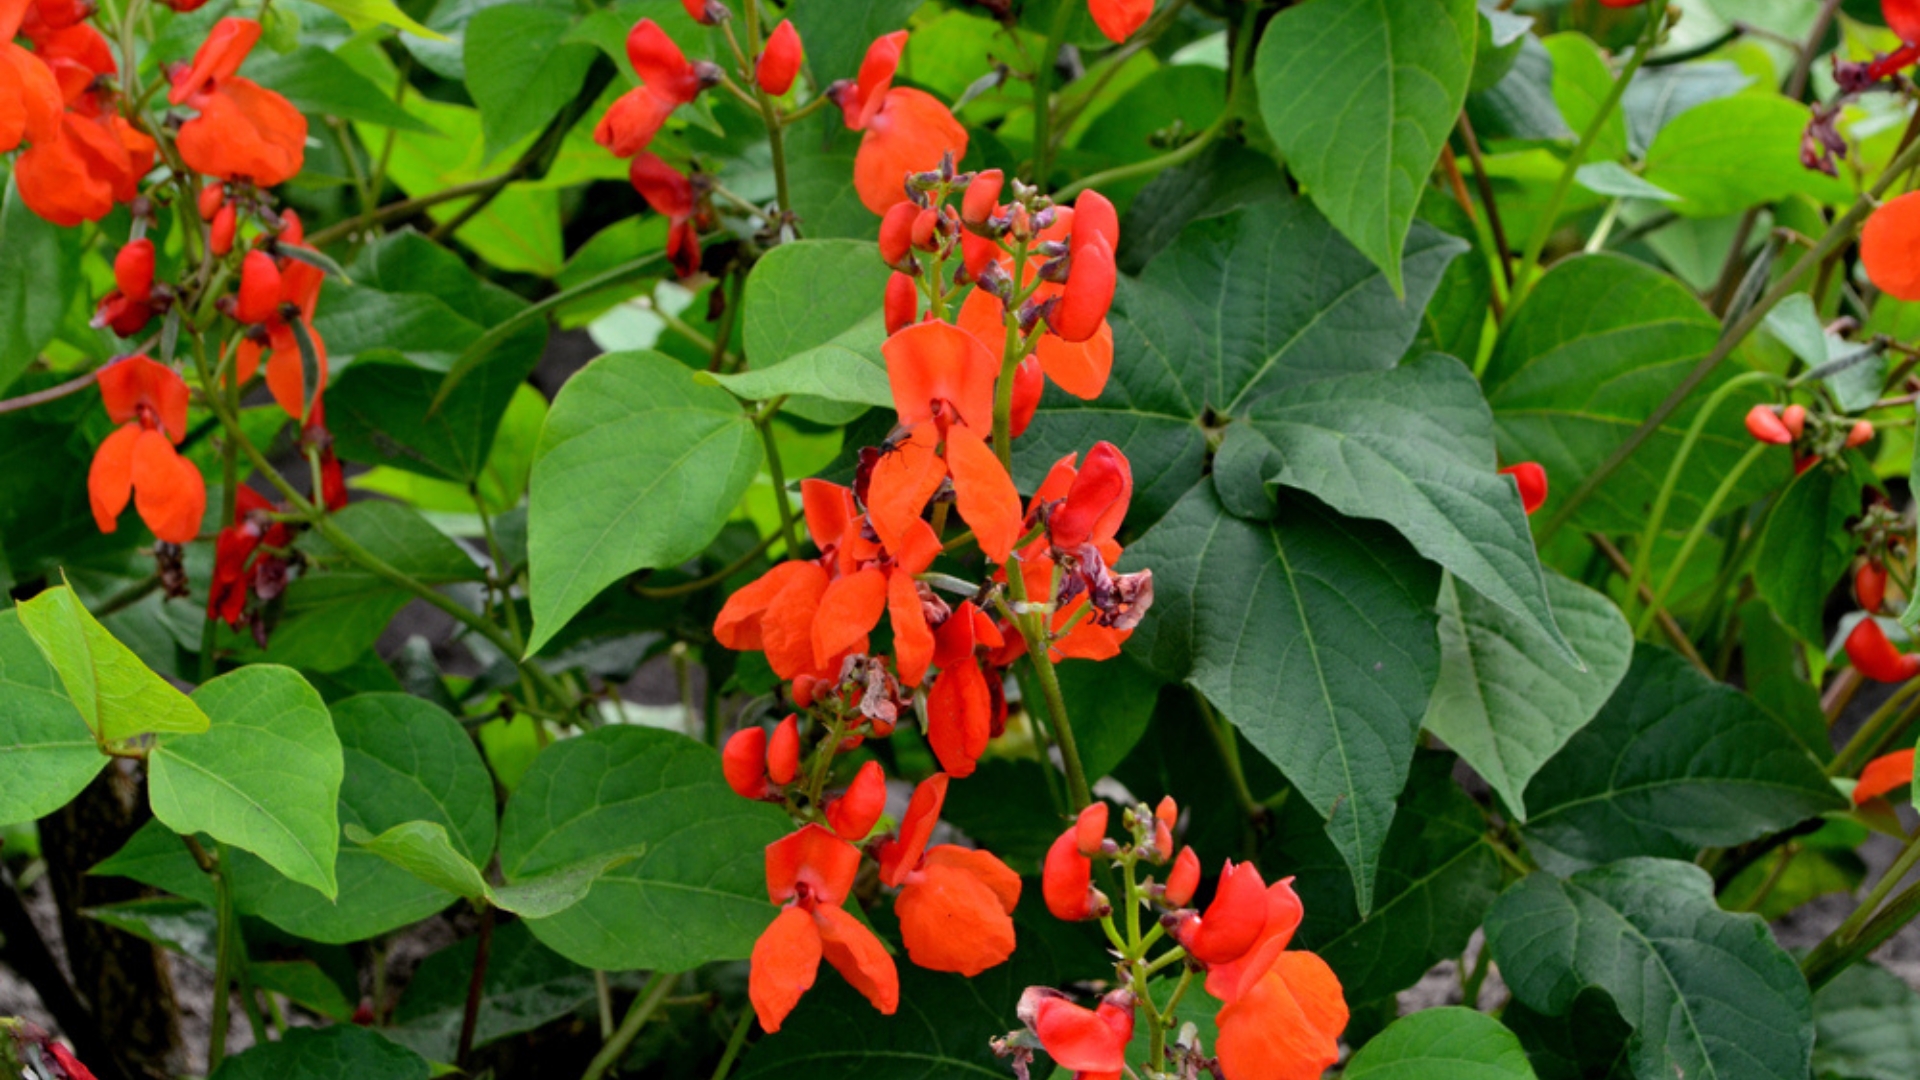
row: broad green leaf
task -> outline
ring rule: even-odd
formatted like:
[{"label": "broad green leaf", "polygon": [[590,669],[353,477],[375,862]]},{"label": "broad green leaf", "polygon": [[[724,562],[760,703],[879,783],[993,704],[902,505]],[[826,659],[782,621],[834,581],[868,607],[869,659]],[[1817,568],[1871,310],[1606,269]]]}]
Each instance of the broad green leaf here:
[{"label": "broad green leaf", "polygon": [[1817,1037],[1813,1059],[1815,1075],[1850,1080],[1906,1080],[1920,1073],[1920,996],[1896,975],[1872,963],[1861,962],[1843,971],[1814,996],[1813,1006]]},{"label": "broad green leaf", "polygon": [[206,832],[217,840],[258,855],[285,876],[333,898],[337,892],[335,865],[339,838],[338,800],[343,776],[342,750],[332,720],[318,694],[292,669],[264,664],[245,667],[201,685],[192,698],[212,722],[201,734],[161,735],[149,756],[149,796],[155,816],[179,834]]},{"label": "broad green leaf", "polygon": [[[987,758],[980,761],[968,784],[953,785],[943,806],[943,817],[980,846],[992,851],[1016,871],[1030,876],[1040,874],[1047,851],[1059,834],[1059,821],[1063,806],[1049,788],[1050,782],[1039,763],[1025,758]],[[1087,713],[1071,713],[1077,734]],[[1054,789],[1064,792],[1064,785],[1054,782]],[[1151,694],[1146,705],[1152,706]]]},{"label": "broad green leaf", "polygon": [[[181,955],[210,971],[217,962],[218,922],[214,910],[200,902],[170,897],[150,897],[132,901],[83,909],[82,915]],[[171,838],[177,846],[179,838]]]},{"label": "broad green leaf", "polygon": [[1735,845],[1846,805],[1814,759],[1784,727],[1736,689],[1711,680],[1675,654],[1651,645],[1637,648],[1629,671],[1600,713],[1535,774],[1526,791],[1529,841],[1585,866],[1633,855],[1689,858],[1701,847]]},{"label": "broad green leaf", "polygon": [[[1573,136],[1578,137],[1590,127],[1611,90],[1615,79],[1597,45],[1584,34],[1569,32],[1550,35],[1543,43],[1552,60],[1552,93],[1561,115]],[[1627,153],[1627,124],[1620,111],[1615,110],[1603,121],[1599,134],[1586,155],[1587,162],[1616,162]]]},{"label": "broad green leaf", "polygon": [[1473,71],[1469,87],[1470,92],[1484,91],[1498,84],[1511,69],[1535,25],[1533,16],[1513,14],[1496,6],[1496,0],[1477,0],[1479,19],[1478,40]]},{"label": "broad green leaf", "polygon": [[1136,274],[1178,238],[1182,230],[1192,222],[1220,217],[1268,199],[1283,182],[1273,159],[1230,140],[1212,142],[1191,161],[1160,173],[1142,189],[1125,211],[1118,261],[1122,272]]},{"label": "broad green leaf", "polygon": [[410,1050],[382,1037],[371,1029],[348,1023],[322,1028],[289,1028],[279,1041],[260,1044],[224,1061],[209,1080],[337,1080],[346,1076],[359,1080],[427,1080],[431,1071],[428,1062]]},{"label": "broad green leaf", "polygon": [[1497,1020],[1470,1008],[1446,1007],[1418,1012],[1401,1018],[1357,1052],[1342,1073],[1343,1080],[1534,1080],[1535,1073],[1517,1037]]},{"label": "broad green leaf", "polygon": [[61,807],[81,791],[109,762],[71,701],[60,678],[33,643],[13,611],[0,611],[0,824],[33,821]]},{"label": "broad green leaf", "polygon": [[583,900],[595,881],[605,872],[644,853],[644,844],[624,852],[614,852],[552,871],[514,886],[495,887],[486,881],[473,861],[454,847],[445,827],[437,822],[413,821],[394,826],[377,836],[358,826],[346,825],[344,834],[354,843],[433,886],[478,903],[484,901],[527,918],[548,918]]},{"label": "broad green leaf", "polygon": [[393,0],[312,0],[318,4],[338,14],[357,30],[378,25],[389,26],[429,40],[444,40],[443,35],[422,25],[404,12]]},{"label": "broad green leaf", "polygon": [[1244,424],[1231,425],[1214,461],[1214,482],[1230,510],[1264,519],[1271,503],[1246,489],[1278,485],[1306,491],[1346,516],[1381,521],[1395,528],[1420,552],[1551,643],[1566,666],[1578,669],[1579,659],[1556,625],[1527,519],[1513,484],[1496,471],[1493,418],[1472,372],[1452,357],[1433,353],[1388,370],[1347,375],[1283,388],[1251,406]]},{"label": "broad green leaf", "polygon": [[765,845],[789,830],[790,821],[774,807],[738,799],[721,776],[718,753],[681,735],[655,729],[617,725],[554,744],[540,754],[509,801],[501,825],[500,866],[509,886],[520,886],[553,872],[647,844],[645,854],[598,879],[584,901],[556,916],[529,921],[536,937],[571,960],[601,970],[655,969],[679,972],[715,960],[744,958],[775,910],[766,900],[762,865]]},{"label": "broad green leaf", "polygon": [[563,43],[574,24],[573,4],[523,3],[494,5],[476,13],[464,29],[464,65],[467,87],[479,109],[489,157],[544,127],[578,94],[597,51],[589,45]]},{"label": "broad green leaf", "polygon": [[1284,805],[1262,850],[1261,867],[1272,877],[1292,875],[1307,912],[1298,937],[1300,946],[1321,955],[1339,976],[1348,1000],[1357,1005],[1384,1000],[1416,983],[1435,962],[1460,955],[1502,886],[1501,865],[1486,839],[1485,815],[1452,779],[1453,756],[1424,750],[1416,754],[1382,855],[1373,910],[1363,915],[1355,906],[1351,880],[1311,809]]},{"label": "broad green leaf", "polygon": [[0,263],[0,390],[5,390],[40,354],[57,333],[77,283],[76,260],[68,257],[61,230],[37,216],[27,207],[16,186],[9,179],[0,208],[0,244],[9,254]]},{"label": "broad green leaf", "polygon": [[354,1003],[348,1001],[340,985],[314,962],[310,961],[252,962],[248,970],[255,987],[261,990],[284,995],[297,1004],[339,1023],[349,1023],[356,1009]]},{"label": "broad green leaf", "polygon": [[1824,613],[1827,597],[1854,559],[1855,543],[1844,523],[1860,513],[1862,482],[1872,480],[1868,472],[1848,467],[1857,457],[1848,453],[1837,463],[1823,462],[1794,478],[1768,516],[1753,574],[1756,591],[1800,640],[1818,649],[1825,644]]},{"label": "broad green leaf", "polygon": [[1451,260],[1465,249],[1462,241],[1416,222],[1404,256],[1406,299],[1397,299],[1382,272],[1345,241],[1307,201],[1279,196],[1192,225],[1136,279],[1121,277],[1111,318],[1115,339],[1115,367],[1101,397],[1088,403],[1049,388],[1024,442],[1019,478],[1023,487],[1037,484],[1046,465],[1105,438],[1119,446],[1132,462],[1136,486],[1130,524],[1141,529],[1158,518],[1202,477],[1211,434],[1216,437],[1220,418],[1242,416],[1253,403],[1275,391],[1337,376],[1393,368],[1421,328],[1421,314]]},{"label": "broad green leaf", "polygon": [[138,657],[95,620],[68,586],[60,585],[16,606],[19,622],[65,686],[66,696],[101,743],[118,744],[147,733],[190,733],[207,731],[209,720],[200,707],[147,667]]},{"label": "broad green leaf", "polygon": [[885,337],[884,323],[875,305],[891,273],[871,243],[843,240],[811,240],[781,245],[756,264],[746,283],[741,341],[751,370],[716,379],[731,391],[753,401],[785,395],[801,395],[786,407],[804,418],[843,424],[871,405],[886,406],[892,403],[880,347]]},{"label": "broad green leaf", "polygon": [[184,845],[179,835],[155,818],[139,828],[117,852],[88,870],[92,875],[123,877],[198,903],[210,910],[217,903],[211,879],[200,868]]},{"label": "broad green leaf", "polygon": [[1688,863],[1636,857],[1561,879],[1535,872],[1502,895],[1487,919],[1488,947],[1516,1000],[1549,1016],[1569,1012],[1583,987],[1605,990],[1634,1032],[1627,1049],[1636,1076],[1643,1079],[1685,1077],[1689,1080],[1806,1080],[1815,1039],[1807,984],[1792,958],[1778,946],[1758,916],[1723,913],[1715,904],[1710,876]]},{"label": "broad green leaf", "polygon": [[[474,1041],[476,1047],[543,1026],[594,1001],[596,984],[592,974],[537,942],[526,922],[518,920],[496,927],[484,981],[484,995],[476,1018]],[[455,1055],[476,953],[476,938],[468,937],[427,957],[411,978],[395,1010],[392,1025],[378,1029],[381,1034],[435,1061],[451,1060]]]},{"label": "broad green leaf", "polygon": [[[344,772],[337,815],[348,835],[390,829],[408,822],[437,828],[452,852],[482,863],[492,854],[495,838],[493,783],[471,739],[450,715],[424,700],[399,692],[352,696],[332,707],[333,726],[342,745]],[[423,919],[453,903],[455,890],[430,884],[368,852],[350,844],[340,851],[336,866],[340,892],[333,900],[239,855],[233,871],[239,908],[302,937],[327,942],[361,941]]]},{"label": "broad green leaf", "polygon": [[1123,568],[1152,567],[1157,601],[1127,648],[1167,680],[1187,682],[1207,696],[1328,822],[1327,832],[1351,870],[1360,913],[1373,907],[1374,877],[1439,664],[1432,606],[1439,574],[1390,529],[1337,517],[1305,499],[1283,498],[1274,521],[1254,524],[1228,513],[1209,483],[1201,483],[1128,551]]},{"label": "broad green leaf", "polygon": [[566,383],[549,413],[532,470],[529,516],[530,595],[534,624],[528,646],[529,655],[537,651],[604,587],[639,569],[672,567],[699,553],[716,536],[764,460],[757,431],[733,397],[717,387],[698,385],[690,369],[659,353],[639,352],[602,355]]},{"label": "broad green leaf", "polygon": [[390,95],[327,49],[309,44],[283,56],[264,52],[254,55],[244,67],[242,74],[287,98],[300,112],[373,123],[404,131],[432,132],[430,127],[397,104]]},{"label": "broad green leaf", "polygon": [[831,341],[806,349],[768,368],[713,375],[702,374],[701,379],[721,386],[745,400],[760,402],[787,396],[785,411],[822,423],[845,422],[873,406],[890,408],[894,403],[880,348],[886,336],[882,313],[874,310],[869,317]]},{"label": "broad green leaf", "polygon": [[1520,48],[1511,68],[1496,85],[1469,95],[1465,111],[1479,139],[1510,138],[1534,141],[1574,139],[1554,97],[1554,60],[1539,38],[1529,36],[1521,40]]},{"label": "broad green leaf", "polygon": [[1461,110],[1472,72],[1479,20],[1474,0],[1310,0],[1279,12],[1263,34],[1255,63],[1261,113],[1289,168],[1336,227],[1383,270],[1396,295],[1403,292],[1401,255],[1420,196]]},{"label": "broad green leaf", "polygon": [[1834,748],[1817,686],[1811,683],[1794,637],[1768,604],[1756,598],[1740,606],[1738,613],[1742,637],[1743,670],[1745,688],[1756,704],[1780,720],[1811,753],[1824,763],[1834,756]]},{"label": "broad green leaf", "polygon": [[1606,596],[1551,572],[1546,585],[1559,628],[1585,663],[1584,671],[1567,666],[1552,641],[1447,575],[1439,593],[1441,673],[1428,704],[1424,727],[1461,755],[1499,795],[1516,820],[1524,823],[1528,811],[1522,794],[1533,775],[1600,710],[1627,671],[1634,640],[1626,620]]},{"label": "broad green leaf", "polygon": [[1846,203],[1853,197],[1847,184],[1801,165],[1798,156],[1799,140],[1808,120],[1807,107],[1786,97],[1748,94],[1706,102],[1672,119],[1654,139],[1646,154],[1646,180],[1682,197],[1673,209],[1690,216],[1710,218],[1736,214],[1753,205],[1773,202],[1801,192],[1825,203]]},{"label": "broad green leaf", "polygon": [[[1551,494],[1540,514],[1552,519],[1564,497],[1602,463],[1714,345],[1720,325],[1684,286],[1644,264],[1609,254],[1564,259],[1538,281],[1522,307],[1512,314],[1481,377],[1495,415],[1501,461],[1539,461],[1551,476]],[[1638,532],[1701,399],[1734,373],[1723,370],[1665,422],[1578,511],[1569,524],[1603,531]],[[1740,422],[1745,409],[1761,395],[1735,392],[1709,422],[1683,473],[1669,511],[1669,523],[1692,523],[1722,478],[1753,444]],[[1789,475],[1785,454],[1750,469],[1729,506],[1769,489]]]},{"label": "broad green leaf", "polygon": [[1597,194],[1617,198],[1635,198],[1663,202],[1677,201],[1679,196],[1648,182],[1616,161],[1599,161],[1580,166],[1575,175],[1580,185]]}]

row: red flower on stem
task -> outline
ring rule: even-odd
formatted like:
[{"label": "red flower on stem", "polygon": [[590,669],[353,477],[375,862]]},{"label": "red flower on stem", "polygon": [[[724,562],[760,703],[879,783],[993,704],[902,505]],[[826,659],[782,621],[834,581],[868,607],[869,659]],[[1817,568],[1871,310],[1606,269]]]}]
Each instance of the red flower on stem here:
[{"label": "red flower on stem", "polygon": [[1006,961],[1015,947],[1015,933],[1011,915],[1019,899],[1022,884],[1018,875],[991,853],[950,845],[926,846],[940,814],[948,784],[948,774],[938,773],[918,786],[901,823],[898,838],[883,843],[880,853],[881,883],[901,890],[894,906],[909,955],[916,965],[932,970],[973,975]]},{"label": "red flower on stem", "polygon": [[97,377],[108,416],[121,426],[97,448],[88,475],[89,500],[99,529],[107,534],[116,531],[118,519],[130,500],[149,529],[162,541],[183,545],[196,538],[206,507],[206,487],[198,469],[174,449],[186,435],[188,388],[177,373],[143,355],[118,360],[102,369]]},{"label": "red flower on stem", "polygon": [[766,847],[766,872],[769,898],[785,907],[755,943],[751,959],[748,994],[764,1030],[775,1033],[813,982],[823,956],[883,1014],[892,1015],[899,1004],[898,974],[892,960],[874,934],[841,906],[850,894],[860,859],[859,850],[822,826],[813,823]]},{"label": "red flower on stem", "polygon": [[1107,994],[1094,1010],[1078,1005],[1060,991],[1045,987],[1029,987],[1023,994],[1015,1012],[1060,1069],[1074,1071],[1076,1080],[1118,1080],[1125,1069],[1125,1053],[1134,1029],[1135,998],[1131,992],[1121,989]]},{"label": "red flower on stem", "polygon": [[1089,11],[1096,25],[1107,38],[1116,44],[1125,42],[1152,14],[1154,0],[1088,0]]},{"label": "red flower on stem", "polygon": [[843,80],[829,89],[828,96],[841,107],[847,128],[865,133],[856,155],[854,182],[862,203],[875,214],[886,214],[891,207],[908,199],[905,177],[938,169],[948,153],[956,163],[965,156],[969,134],[942,102],[923,91],[891,87],[908,35],[902,30],[877,39],[866,54],[857,80]]},{"label": "red flower on stem", "polygon": [[194,108],[200,114],[181,126],[176,140],[183,160],[193,169],[230,183],[249,182],[264,187],[279,185],[299,173],[303,163],[307,124],[305,117],[282,96],[236,74],[263,31],[258,21],[228,16],[216,24],[190,66],[179,69],[173,75],[169,102]]},{"label": "red flower on stem", "polygon": [[1920,673],[1920,655],[1901,653],[1886,636],[1876,619],[1867,616],[1857,623],[1846,639],[1845,650],[1854,667],[1866,678],[1881,682],[1905,682]]},{"label": "red flower on stem", "polygon": [[675,109],[694,100],[703,89],[718,82],[722,74],[714,64],[690,62],[673,39],[651,19],[642,19],[633,26],[626,41],[627,54],[641,85],[617,98],[604,115],[594,130],[594,140],[617,157],[627,158],[644,151]]}]

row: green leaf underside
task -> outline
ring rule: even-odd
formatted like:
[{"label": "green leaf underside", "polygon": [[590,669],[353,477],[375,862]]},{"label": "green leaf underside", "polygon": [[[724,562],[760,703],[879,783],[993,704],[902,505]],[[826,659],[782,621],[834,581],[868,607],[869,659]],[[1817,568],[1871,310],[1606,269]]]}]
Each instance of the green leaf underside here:
[{"label": "green leaf underside", "polygon": [[109,762],[65,691],[65,686],[11,611],[0,611],[0,695],[6,706],[0,709],[0,825],[31,821],[60,808],[80,792]]},{"label": "green leaf underside", "polygon": [[698,385],[687,367],[656,352],[602,355],[567,382],[550,410],[533,466],[529,518],[530,593],[534,624],[527,651],[534,654],[605,586],[638,569],[674,566],[699,553],[713,539],[762,465],[763,453],[753,425],[730,394],[716,387]]},{"label": "green leaf underside", "polygon": [[194,703],[146,666],[142,660],[95,620],[71,589],[63,585],[46,591],[17,607],[18,620],[65,684],[67,696],[103,743],[117,744],[147,733],[193,733],[208,730],[208,717]]},{"label": "green leaf underside", "polygon": [[1157,602],[1128,645],[1129,651],[1166,679],[1189,682],[1217,706],[1328,821],[1328,832],[1352,872],[1360,912],[1372,908],[1374,875],[1439,664],[1432,605],[1439,574],[1390,529],[1338,518],[1303,497],[1284,496],[1274,522],[1253,524],[1226,512],[1210,483],[1201,483],[1127,553],[1123,568],[1153,567]]},{"label": "green leaf underside", "polygon": [[1735,845],[1846,805],[1816,762],[1787,729],[1738,690],[1710,680],[1674,653],[1642,644],[1621,684],[1597,716],[1534,776],[1526,791],[1529,839],[1578,864],[1601,863],[1633,855],[1690,858],[1701,847]]},{"label": "green leaf underside", "polygon": [[1112,376],[1099,398],[1086,403],[1050,387],[1024,440],[1018,475],[1024,489],[1039,483],[1044,467],[1101,439],[1115,443],[1131,461],[1136,484],[1129,525],[1144,530],[1202,478],[1208,446],[1208,427],[1278,390],[1322,379],[1395,367],[1420,329],[1422,313],[1449,263],[1464,249],[1464,242],[1416,222],[1404,253],[1406,299],[1396,298],[1383,273],[1344,240],[1306,200],[1278,197],[1191,226],[1136,279],[1121,277],[1111,315],[1116,360]]},{"label": "green leaf underside", "polygon": [[1546,585],[1557,623],[1585,663],[1585,671],[1569,669],[1550,640],[1449,576],[1443,579],[1439,595],[1441,670],[1422,725],[1452,748],[1492,786],[1518,821],[1526,822],[1525,787],[1534,774],[1601,709],[1626,672],[1633,650],[1633,635],[1624,617],[1606,596],[1551,572]]},{"label": "green leaf underside", "polygon": [[1384,270],[1396,293],[1402,290],[1401,250],[1422,191],[1462,108],[1472,73],[1479,19],[1473,0],[1310,0],[1279,13],[1263,35],[1254,65],[1262,115],[1289,168],[1335,225]]},{"label": "green leaf underside", "polygon": [[1638,857],[1580,873],[1564,881],[1537,872],[1506,891],[1487,918],[1488,947],[1517,1000],[1547,1016],[1568,1013],[1583,987],[1605,990],[1634,1032],[1627,1049],[1637,1077],[1686,1077],[1690,1080],[1805,1080],[1815,1033],[1806,983],[1793,959],[1780,949],[1759,917],[1724,913],[1715,904],[1710,876],[1688,863]]},{"label": "green leaf underside", "polygon": [[583,901],[553,917],[531,920],[532,929],[545,944],[578,963],[604,970],[654,969],[680,971],[714,960],[743,958],[775,912],[764,891],[763,848],[790,828],[788,818],[773,806],[741,800],[723,781],[716,752],[679,734],[618,725],[552,745],[537,758],[510,800],[501,824],[500,866],[509,886],[522,886],[556,871],[646,845],[645,853],[598,878]]},{"label": "green leaf underside", "polygon": [[342,746],[321,697],[293,670],[275,665],[251,665],[201,685],[192,698],[212,721],[208,731],[195,735],[162,735],[149,756],[149,795],[156,818],[183,835],[204,832],[218,840],[258,855],[280,873],[331,898],[337,894],[335,864],[340,828],[336,809],[343,775]]}]

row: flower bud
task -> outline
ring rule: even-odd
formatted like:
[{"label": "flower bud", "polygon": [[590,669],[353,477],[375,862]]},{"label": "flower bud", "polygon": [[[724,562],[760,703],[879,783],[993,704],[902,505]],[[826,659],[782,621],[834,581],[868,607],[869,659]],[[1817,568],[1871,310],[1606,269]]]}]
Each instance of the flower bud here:
[{"label": "flower bud", "polygon": [[1065,341],[1077,343],[1091,339],[1104,323],[1115,292],[1117,273],[1113,252],[1103,236],[1096,233],[1087,242],[1076,245],[1072,258],[1073,264],[1057,307],[1047,318],[1048,326]]},{"label": "flower bud", "polygon": [[304,239],[304,225],[297,212],[291,209],[280,210],[281,226],[276,238],[280,243],[297,246],[303,245]]},{"label": "flower bud", "polygon": [[234,207],[230,202],[220,206],[212,218],[209,243],[212,253],[217,257],[225,257],[232,249],[237,229],[237,215]]},{"label": "flower bud", "polygon": [[996,266],[1000,250],[998,244],[994,241],[969,231],[961,231],[960,239],[963,264],[961,280],[979,282],[990,267]]},{"label": "flower bud", "polygon": [[1525,514],[1532,515],[1548,498],[1548,479],[1545,469],[1536,462],[1523,462],[1499,469],[1500,474],[1513,476],[1517,485]]},{"label": "flower bud", "polygon": [[1203,916],[1190,911],[1171,917],[1171,933],[1194,959],[1209,965],[1230,963],[1241,958],[1253,948],[1266,924],[1267,914],[1266,885],[1251,862],[1235,865],[1229,860],[1224,867],[1215,896]]},{"label": "flower bud", "polygon": [[730,15],[729,10],[717,0],[682,0],[683,5],[689,16],[702,25],[713,26]]},{"label": "flower bud", "polygon": [[1905,682],[1920,673],[1920,655],[1900,654],[1873,617],[1861,619],[1850,633],[1845,644],[1845,649],[1852,664],[1864,677],[1880,682],[1893,683]]},{"label": "flower bud", "polygon": [[976,174],[964,193],[961,212],[963,223],[974,228],[984,227],[998,209],[998,200],[1004,185],[1004,175],[1000,169],[990,169]]},{"label": "flower bud", "polygon": [[1845,442],[1846,448],[1856,448],[1868,442],[1874,437],[1875,431],[1874,427],[1870,421],[1862,419],[1851,428]]},{"label": "flower bud", "polygon": [[237,300],[233,313],[235,320],[251,325],[267,322],[277,314],[282,293],[282,281],[280,272],[273,258],[263,251],[256,249],[248,252],[243,261]]},{"label": "flower bud", "polygon": [[911,231],[912,246],[919,250],[931,252],[938,249],[940,220],[938,208],[928,208],[920,212],[914,220]]},{"label": "flower bud", "polygon": [[1163,797],[1154,810],[1154,816],[1160,824],[1170,830],[1177,826],[1179,812],[1177,804],[1173,797],[1169,795]]},{"label": "flower bud", "polygon": [[1120,227],[1117,211],[1109,200],[1099,192],[1089,189],[1080,194],[1075,202],[1071,230],[1071,247],[1076,250],[1096,235],[1104,238],[1110,251],[1117,251],[1120,243]]},{"label": "flower bud", "polygon": [[1044,389],[1045,376],[1038,355],[1030,355],[1019,364],[1015,371],[1010,418],[1010,437],[1019,438],[1028,427],[1037,411]]},{"label": "flower bud", "polygon": [[783,20],[770,35],[756,66],[756,80],[761,89],[768,94],[777,97],[786,94],[795,80],[803,59],[803,48],[800,36],[789,20]]},{"label": "flower bud", "polygon": [[1078,816],[1074,829],[1076,848],[1081,855],[1091,857],[1101,853],[1109,821],[1109,807],[1104,801],[1094,801],[1082,810]]},{"label": "flower bud", "polygon": [[224,204],[225,200],[224,186],[218,183],[213,183],[201,189],[198,196],[198,210],[202,221],[211,221]]},{"label": "flower bud", "polygon": [[910,271],[914,267],[911,251],[915,226],[921,211],[908,201],[892,205],[883,218],[879,232],[879,247],[884,262],[897,270]]},{"label": "flower bud", "polygon": [[793,781],[799,771],[800,743],[797,725],[797,715],[791,714],[777,725],[769,741],[767,751],[767,774],[774,783],[784,785]]},{"label": "flower bud", "polygon": [[155,268],[155,248],[152,241],[143,237],[126,244],[115,257],[114,274],[117,287],[130,300],[143,303],[151,299]]},{"label": "flower bud", "polygon": [[1105,897],[1091,886],[1091,861],[1077,849],[1077,825],[1062,833],[1051,846],[1044,861],[1042,878],[1043,894],[1048,909],[1055,917],[1068,921],[1080,921],[1098,917],[1109,909]]},{"label": "flower bud", "polygon": [[1183,908],[1190,902],[1199,884],[1201,869],[1198,857],[1190,847],[1183,847],[1175,862],[1163,890],[1163,900],[1171,908]]},{"label": "flower bud", "polygon": [[1798,404],[1790,404],[1780,412],[1780,419],[1787,430],[1797,439],[1803,434],[1807,412],[1805,408]]},{"label": "flower bud", "polygon": [[872,830],[884,809],[887,792],[883,771],[878,763],[870,760],[863,765],[843,795],[828,802],[825,811],[830,826],[844,839],[857,843],[865,839]]},{"label": "flower bud", "polygon": [[1753,407],[1746,416],[1745,425],[1750,435],[1758,441],[1776,445],[1789,445],[1795,436],[1772,406],[1761,404]]},{"label": "flower bud", "polygon": [[913,324],[918,316],[918,290],[914,277],[896,271],[890,277],[885,292],[884,307],[886,331],[889,336]]},{"label": "flower bud", "polygon": [[1883,565],[1870,559],[1862,562],[1855,575],[1854,582],[1855,595],[1862,608],[1870,614],[1877,612],[1883,607],[1887,572]]},{"label": "flower bud", "polygon": [[791,685],[791,696],[795,704],[802,708],[810,708],[817,698],[822,681],[810,675],[801,675],[794,678]]},{"label": "flower bud", "polygon": [[766,763],[767,737],[765,729],[755,726],[741,729],[729,739],[723,750],[722,761],[723,774],[730,787],[742,797],[757,800],[766,796],[768,789]]}]

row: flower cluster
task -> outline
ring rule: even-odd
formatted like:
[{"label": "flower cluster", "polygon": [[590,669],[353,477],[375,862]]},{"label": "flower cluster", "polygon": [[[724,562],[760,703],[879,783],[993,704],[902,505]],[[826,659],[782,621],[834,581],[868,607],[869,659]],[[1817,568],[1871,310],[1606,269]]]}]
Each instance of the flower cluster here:
[{"label": "flower cluster", "polygon": [[1834,457],[1844,450],[1862,446],[1874,437],[1875,429],[1871,422],[1864,419],[1854,420],[1838,415],[1812,415],[1803,405],[1791,404],[1783,407],[1761,404],[1752,407],[1744,419],[1747,432],[1760,443],[1793,447],[1795,474],[1802,473],[1824,457]]},{"label": "flower cluster", "polygon": [[[1142,1012],[1150,1031],[1145,1069],[1188,1077],[1211,1071],[1230,1080],[1314,1080],[1338,1059],[1338,1039],[1349,1017],[1341,985],[1331,969],[1316,955],[1288,948],[1304,913],[1289,879],[1267,884],[1252,863],[1224,864],[1212,900],[1202,912],[1190,906],[1200,880],[1200,860],[1189,846],[1172,855],[1180,811],[1170,797],[1152,809],[1140,804],[1123,811],[1124,840],[1109,837],[1109,804],[1093,802],[1052,845],[1044,862],[1043,889],[1049,912],[1066,921],[1099,920],[1115,951],[1117,987],[1090,1009],[1051,987],[1031,987],[1023,994],[1018,1015],[1026,1028],[994,1044],[1024,1078],[1033,1053],[1042,1049],[1059,1066],[1083,1078],[1116,1077],[1128,1070],[1127,1051]],[[1177,1007],[1197,979],[1217,1002],[1217,1038],[1210,1057],[1190,1029],[1171,1039]],[[1126,892],[1120,912],[1092,883],[1094,858],[1108,861]],[[1172,861],[1164,884],[1140,875],[1141,869]],[[1158,922],[1143,934],[1140,910],[1161,911]],[[1153,994],[1154,976],[1173,985],[1167,994]],[[1168,937],[1175,947],[1151,954]]]}]

